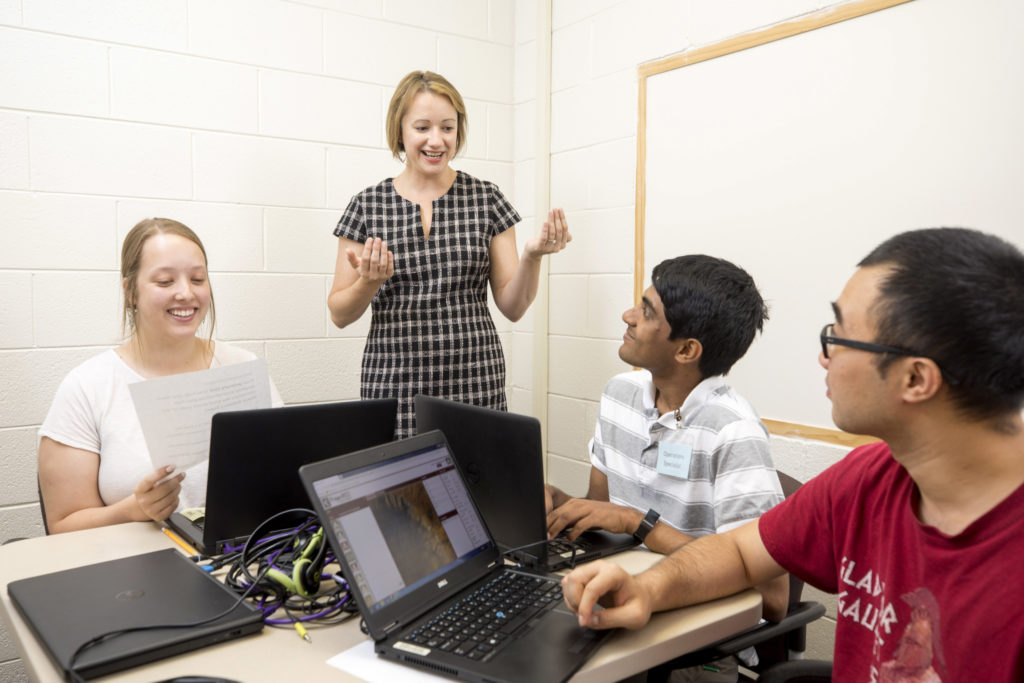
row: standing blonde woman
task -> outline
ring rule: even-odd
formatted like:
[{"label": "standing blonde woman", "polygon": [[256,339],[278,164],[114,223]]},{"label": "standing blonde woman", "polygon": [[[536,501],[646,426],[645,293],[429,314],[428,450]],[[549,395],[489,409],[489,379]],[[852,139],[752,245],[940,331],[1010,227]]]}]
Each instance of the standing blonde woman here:
[{"label": "standing blonde woman", "polygon": [[372,307],[372,321],[362,361],[362,398],[398,397],[399,405],[396,438],[416,433],[412,397],[424,393],[497,409],[506,409],[504,360],[501,345],[487,306],[488,284],[498,309],[513,322],[523,315],[536,295],[542,256],[561,251],[571,239],[563,210],[553,209],[538,234],[528,241],[519,259],[514,226],[521,218],[494,183],[479,180],[449,165],[466,140],[466,108],[458,91],[442,75],[418,70],[401,79],[391,100],[386,119],[387,142],[395,158],[404,159],[405,167],[397,177],[384,180],[353,197],[334,231],[339,243],[334,280],[328,303],[333,323],[341,328],[357,320],[368,307]]},{"label": "standing blonde woman", "polygon": [[[122,246],[121,269],[123,296],[122,321],[128,336],[124,343],[89,360],[72,370],[61,384],[40,431],[39,480],[49,531],[55,533],[133,521],[164,520],[179,507],[197,507],[205,504],[206,461],[178,473],[172,465],[154,470],[127,385],[146,379],[196,371],[255,359],[253,353],[213,340],[214,306],[205,250],[197,235],[182,223],[161,217],[142,220],[128,233]],[[209,337],[196,337],[201,325],[209,317]],[[274,405],[282,403],[274,387],[270,384]]]}]

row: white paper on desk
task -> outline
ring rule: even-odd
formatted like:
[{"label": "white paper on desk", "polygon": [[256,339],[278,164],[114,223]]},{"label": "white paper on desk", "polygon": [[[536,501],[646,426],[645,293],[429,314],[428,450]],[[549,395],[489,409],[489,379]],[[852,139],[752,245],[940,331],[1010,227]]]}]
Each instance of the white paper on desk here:
[{"label": "white paper on desk", "polygon": [[440,681],[450,681],[450,679],[391,661],[378,656],[374,651],[372,640],[365,640],[359,644],[327,660],[328,665],[356,676],[370,683],[393,683],[398,680],[404,683],[436,683]]},{"label": "white paper on desk", "polygon": [[174,464],[179,472],[208,457],[212,416],[218,412],[262,408],[269,408],[271,404],[267,366],[264,358],[195,372],[151,379],[131,384],[129,389],[154,468]]}]

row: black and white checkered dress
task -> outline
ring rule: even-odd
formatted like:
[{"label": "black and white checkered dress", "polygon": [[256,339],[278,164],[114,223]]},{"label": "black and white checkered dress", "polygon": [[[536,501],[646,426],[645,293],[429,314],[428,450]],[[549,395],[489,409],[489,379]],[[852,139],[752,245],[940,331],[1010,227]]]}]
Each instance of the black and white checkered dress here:
[{"label": "black and white checkered dress", "polygon": [[362,360],[361,397],[366,398],[398,397],[399,403],[396,439],[415,434],[413,397],[422,393],[502,410],[506,409],[504,360],[501,345],[486,304],[490,273],[489,248],[491,239],[522,219],[493,183],[484,182],[459,171],[451,190],[434,201],[430,236],[425,238],[418,205],[399,196],[389,178],[353,197],[333,233],[362,244],[371,237],[381,237],[394,254],[395,274],[380,287],[372,302],[372,320]]}]

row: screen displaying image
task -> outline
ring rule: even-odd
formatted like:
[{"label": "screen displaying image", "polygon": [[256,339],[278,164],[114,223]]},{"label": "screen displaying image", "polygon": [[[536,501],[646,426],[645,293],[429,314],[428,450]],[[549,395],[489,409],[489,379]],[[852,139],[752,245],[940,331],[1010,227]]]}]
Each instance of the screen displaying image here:
[{"label": "screen displaying image", "polygon": [[442,574],[486,547],[490,542],[447,449],[437,446],[424,451],[315,482],[314,487],[327,513],[349,569],[369,608],[374,611]]}]

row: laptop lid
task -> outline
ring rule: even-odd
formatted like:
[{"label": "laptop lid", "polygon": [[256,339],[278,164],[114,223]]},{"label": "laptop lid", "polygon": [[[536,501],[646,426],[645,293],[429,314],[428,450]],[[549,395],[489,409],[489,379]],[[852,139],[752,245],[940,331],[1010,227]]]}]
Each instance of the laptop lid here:
[{"label": "laptop lid", "polygon": [[299,471],[338,557],[378,655],[457,678],[483,683],[567,680],[611,632],[580,628],[576,617],[564,606],[557,575],[505,565],[441,431],[436,430],[346,456],[304,466]]},{"label": "laptop lid", "polygon": [[[8,589],[12,601],[58,667],[68,673],[71,658],[81,645],[99,635],[131,627],[170,624],[192,624],[219,614],[236,604],[238,596],[174,549],[167,549],[10,582]],[[109,638],[84,650],[75,661],[75,667],[83,678],[94,678],[259,631],[263,629],[262,612],[243,601],[227,614],[210,623],[182,628],[166,628],[135,631]]]},{"label": "laptop lid", "polygon": [[535,418],[425,395],[417,395],[414,400],[418,431],[440,429],[444,434],[489,527],[495,539],[503,551],[522,547],[514,556],[528,565],[556,569],[623,551],[638,545],[632,535],[590,529],[581,537],[580,548],[553,550],[540,543],[548,538],[544,497],[543,455],[540,422]]},{"label": "laptop lid", "polygon": [[474,503],[441,431],[430,432],[301,467],[300,475],[356,597],[370,635],[378,642],[503,563],[502,557]]},{"label": "laptop lid", "polygon": [[283,510],[308,507],[309,502],[297,473],[302,465],[393,440],[397,410],[397,399],[376,399],[217,413],[212,418],[205,515],[201,529],[176,512],[168,522],[204,554],[220,554],[226,545],[244,540],[263,520]]},{"label": "laptop lid", "polygon": [[546,538],[541,430],[539,421],[533,417],[476,406],[425,395],[418,395],[414,398],[417,429],[422,432],[438,429],[443,432],[489,527],[496,541],[503,550],[520,547]]}]

